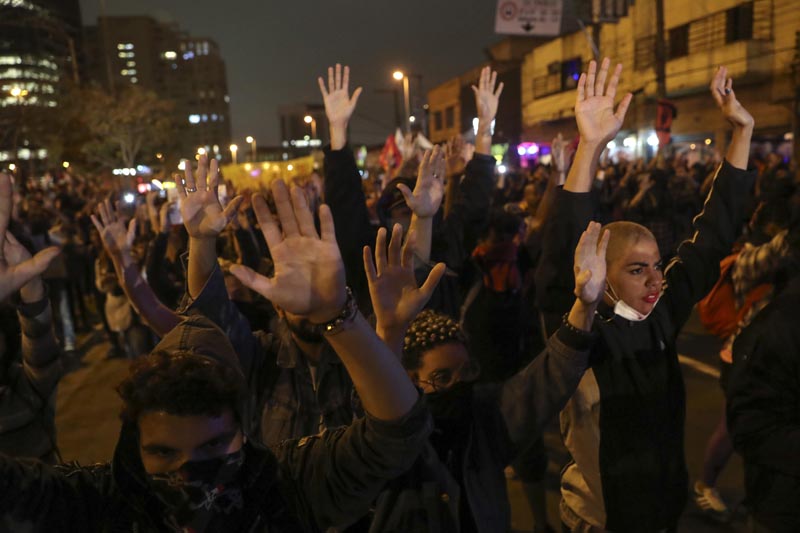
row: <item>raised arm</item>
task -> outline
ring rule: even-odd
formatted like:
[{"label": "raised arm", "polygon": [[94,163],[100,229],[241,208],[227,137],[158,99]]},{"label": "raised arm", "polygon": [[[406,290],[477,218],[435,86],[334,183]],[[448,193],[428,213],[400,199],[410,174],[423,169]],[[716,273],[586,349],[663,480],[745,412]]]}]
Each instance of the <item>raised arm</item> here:
[{"label": "raised arm", "polygon": [[583,233],[574,253],[574,292],[576,299],[563,324],[550,339],[544,351],[527,366],[503,385],[500,397],[500,405],[509,435],[513,442],[523,446],[532,436],[539,435],[547,421],[560,411],[575,391],[588,365],[589,353],[595,336],[591,334],[595,312],[604,294],[606,279],[606,252],[610,235],[607,230],[601,237],[601,224],[592,221]]},{"label": "raised arm", "polygon": [[195,174],[190,163],[186,165],[185,182],[176,186],[182,198],[180,210],[189,238],[189,258],[187,284],[189,297],[195,298],[201,293],[212,272],[217,266],[216,239],[236,213],[242,198],[238,195],[223,209],[219,201],[216,189],[219,183],[218,162],[213,158],[209,166],[207,155],[201,155]]},{"label": "raised arm", "polygon": [[753,118],[737,100],[731,79],[726,78],[727,70],[721,66],[711,82],[710,91],[723,116],[733,126],[733,139],[724,160],[717,170],[713,185],[701,212],[694,220],[694,236],[680,245],[676,259],[669,265],[665,272],[667,287],[663,298],[673,316],[676,326],[684,323],[695,303],[704,297],[719,278],[719,262],[728,255],[745,222],[745,208],[755,180],[755,172],[747,172],[750,137],[753,127]]},{"label": "raised arm", "polygon": [[332,346],[346,367],[363,404],[364,409],[377,419],[390,421],[400,419],[411,411],[418,398],[418,393],[392,351],[379,339],[366,320],[348,301],[342,258],[336,240],[332,215],[327,205],[323,205],[319,211],[321,233],[317,233],[313,216],[300,189],[292,187],[291,194],[282,180],[275,180],[271,185],[280,226],[276,221],[262,196],[255,196],[254,203],[256,213],[274,262],[275,272],[273,278],[267,278],[244,266],[234,266],[231,270],[243,283],[289,313],[307,318],[310,322],[322,326],[327,342]]},{"label": "raised arm", "polygon": [[496,116],[499,104],[499,99],[504,87],[502,82],[498,85],[496,84],[497,78],[497,72],[491,70],[491,67],[487,66],[482,69],[478,84],[471,87],[475,95],[478,115],[478,130],[476,135],[475,150],[477,154],[491,155],[492,133],[492,123]]},{"label": "raised arm", "polygon": [[92,221],[100,235],[102,243],[114,266],[119,284],[133,306],[148,326],[160,336],[164,336],[180,322],[178,315],[171,310],[160,301],[150,286],[144,279],[133,259],[131,251],[136,231],[136,218],[131,220],[127,229],[108,200],[97,205],[97,215],[91,215]]},{"label": "raised arm", "polygon": [[606,82],[610,65],[610,59],[605,57],[598,74],[596,61],[590,61],[588,73],[582,73],[579,79],[576,96],[575,113],[580,136],[578,147],[563,190],[574,192],[588,192],[591,187],[598,160],[607,143],[617,134],[621,127],[632,98],[631,92],[625,95],[615,111],[614,101],[623,65],[618,63],[606,87]]},{"label": "raised arm", "polygon": [[327,87],[323,78],[317,78],[323,100],[330,131],[331,145],[324,150],[324,200],[330,207],[336,229],[336,238],[343,256],[348,284],[358,293],[367,293],[366,281],[361,262],[361,248],[369,244],[374,238],[362,185],[362,181],[353,152],[347,145],[347,134],[349,121],[355,110],[362,88],[357,88],[350,96],[349,91],[350,67],[337,65],[328,69]]},{"label": "raised arm", "polygon": [[410,231],[402,249],[402,225],[396,224],[393,229],[390,244],[386,246],[387,232],[383,227],[379,230],[375,246],[374,261],[370,247],[365,247],[363,251],[364,267],[367,273],[372,306],[377,319],[376,330],[379,337],[390,347],[397,357],[401,360],[404,337],[409,325],[430,299],[435,289],[445,272],[446,266],[442,263],[437,264],[430,272],[426,280],[420,288],[417,283],[414,270],[414,246],[415,234]]},{"label": "raised arm", "polygon": [[404,184],[397,185],[412,213],[409,233],[413,232],[415,236],[413,252],[422,262],[426,263],[430,261],[433,226],[433,218],[439,210],[444,193],[444,180],[446,169],[444,153],[437,145],[431,150],[426,151],[419,166],[418,177],[413,192]]}]

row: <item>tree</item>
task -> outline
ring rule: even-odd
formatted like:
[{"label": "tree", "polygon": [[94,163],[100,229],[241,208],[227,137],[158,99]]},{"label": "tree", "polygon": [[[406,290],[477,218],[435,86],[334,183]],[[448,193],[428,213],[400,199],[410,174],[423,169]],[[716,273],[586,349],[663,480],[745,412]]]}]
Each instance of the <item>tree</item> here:
[{"label": "tree", "polygon": [[139,154],[160,151],[165,144],[169,143],[173,127],[172,113],[174,106],[172,101],[161,99],[156,93],[131,85],[113,96],[99,88],[93,87],[81,91],[82,113],[90,137],[82,149],[89,162],[114,168],[121,165],[126,168],[135,167]]}]

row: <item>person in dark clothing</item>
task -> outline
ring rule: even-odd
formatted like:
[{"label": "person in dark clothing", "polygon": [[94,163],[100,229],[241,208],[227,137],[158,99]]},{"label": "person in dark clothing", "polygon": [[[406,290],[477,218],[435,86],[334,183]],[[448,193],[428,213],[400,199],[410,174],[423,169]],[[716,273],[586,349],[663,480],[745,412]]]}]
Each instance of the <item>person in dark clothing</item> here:
[{"label": "person in dark clothing", "polygon": [[775,292],[773,299],[739,335],[733,345],[733,365],[726,390],[727,404],[727,425],[734,447],[744,458],[746,502],[752,521],[752,531],[781,533],[800,531],[800,457],[797,452],[800,447],[800,315],[797,311],[797,303],[800,299],[800,247],[798,225],[795,219],[792,243],[792,258],[782,278],[788,277]]},{"label": "person in dark clothing", "polygon": [[[687,500],[688,477],[684,456],[685,389],[674,343],[693,306],[714,286],[719,276],[719,263],[729,252],[743,224],[746,200],[755,176],[746,170],[754,119],[737,101],[724,67],[717,72],[709,87],[724,117],[733,127],[732,141],[701,214],[694,221],[694,237],[684,242],[664,272],[656,240],[647,229],[629,221],[609,224],[607,295],[598,308],[599,319],[593,324],[600,337],[591,354],[591,366],[561,416],[562,435],[573,460],[562,473],[561,516],[567,530],[583,531],[587,528],[616,531],[654,532],[674,529]],[[567,182],[556,200],[555,215],[546,227],[542,259],[537,271],[537,297],[544,310],[559,313],[557,306],[569,301],[566,256],[570,243],[575,242],[581,225],[591,218],[594,207],[589,193],[594,166],[605,145],[619,131],[632,96],[629,92],[614,112],[614,99],[622,67],[618,64],[606,87],[610,61],[605,59],[598,73],[594,60],[578,82],[576,116],[581,139]]]},{"label": "person in dark clothing", "polygon": [[[87,467],[68,465],[54,468],[38,463],[26,463],[0,455],[0,512],[33,521],[45,530],[104,531],[319,531],[362,515],[386,481],[405,471],[415,460],[430,431],[430,419],[418,393],[391,351],[380,341],[347,294],[341,260],[329,210],[321,208],[321,238],[301,194],[295,189],[291,201],[283,181],[273,186],[283,235],[272,217],[263,227],[276,268],[274,278],[264,278],[243,266],[236,273],[244,283],[286,309],[319,325],[352,376],[368,415],[348,427],[285,443],[272,453],[249,440],[251,403],[243,368],[249,361],[236,353],[223,332],[204,316],[190,316],[167,334],[153,353],[140,360],[118,389],[123,400],[123,426],[112,463]],[[214,194],[213,183],[188,179],[186,194]],[[6,284],[8,275],[0,274],[0,287]]]},{"label": "person in dark clothing", "polygon": [[[455,320],[429,309],[414,317],[431,290],[430,283],[417,290],[413,274],[413,243],[406,242],[401,251],[402,229],[397,224],[387,249],[385,229],[379,230],[374,262],[369,247],[364,252],[364,259],[380,335],[402,360],[408,373],[425,394],[434,416],[435,430],[423,454],[408,474],[392,483],[378,501],[371,531],[507,531],[510,527],[510,512],[506,493],[505,466],[537,437],[546,422],[559,411],[572,394],[588,364],[588,353],[596,337],[591,331],[595,308],[602,298],[605,278],[605,252],[609,237],[600,240],[600,224],[591,223],[575,251],[576,301],[558,332],[551,339],[546,349],[528,366],[503,383],[473,384],[478,371],[468,352],[466,339]],[[440,509],[441,516],[422,504],[417,508],[406,495],[416,489],[424,501],[426,493],[444,495],[439,502],[427,502]],[[443,267],[440,263],[434,270],[440,276]]]}]

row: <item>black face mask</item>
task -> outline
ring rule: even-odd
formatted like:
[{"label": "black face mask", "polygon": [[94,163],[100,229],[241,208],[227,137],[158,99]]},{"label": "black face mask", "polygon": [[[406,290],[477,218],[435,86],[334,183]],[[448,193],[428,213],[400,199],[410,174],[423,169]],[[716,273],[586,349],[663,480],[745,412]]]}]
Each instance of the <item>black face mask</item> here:
[{"label": "black face mask", "polygon": [[148,485],[154,494],[167,508],[164,519],[167,526],[176,531],[203,531],[211,525],[233,524],[243,508],[243,496],[241,484],[241,469],[244,462],[244,452],[241,450],[224,456],[202,461],[190,461],[183,464],[176,470],[160,474],[148,475]]},{"label": "black face mask", "polygon": [[449,425],[466,421],[471,417],[472,411],[472,401],[473,383],[469,382],[458,382],[447,389],[431,393],[425,395],[426,401],[436,422],[437,426],[442,425]]}]

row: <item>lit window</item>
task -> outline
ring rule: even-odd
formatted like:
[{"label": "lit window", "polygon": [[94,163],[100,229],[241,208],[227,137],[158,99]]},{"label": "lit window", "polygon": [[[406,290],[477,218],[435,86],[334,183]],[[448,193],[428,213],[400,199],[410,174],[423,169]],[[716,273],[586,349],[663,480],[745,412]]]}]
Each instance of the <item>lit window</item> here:
[{"label": "lit window", "polygon": [[117,48],[118,50],[122,50],[126,49],[126,48],[125,44],[121,43],[119,43],[117,44]]},{"label": "lit window", "polygon": [[207,122],[208,120],[208,116],[207,114],[203,114],[202,116],[202,120],[203,122]]},{"label": "lit window", "polygon": [[205,91],[199,91],[199,95],[200,99],[204,99],[206,94]]},{"label": "lit window", "polygon": [[194,58],[194,52],[190,51],[188,51],[183,54],[183,59],[185,60],[189,60],[193,58]]},{"label": "lit window", "polygon": [[126,66],[130,67],[134,67],[136,66],[136,62],[134,61],[127,61]]},{"label": "lit window", "polygon": [[168,60],[173,60],[177,58],[177,55],[175,51],[167,51],[163,53],[163,57]]},{"label": "lit window", "polygon": [[120,74],[124,76],[127,76],[128,74],[128,70],[126,69],[124,69],[120,71]]},{"label": "lit window", "polygon": [[139,80],[135,77],[133,77],[130,79],[131,83],[136,84],[138,81]]},{"label": "lit window", "polygon": [[125,45],[125,49],[128,50],[132,50],[134,49],[134,45],[132,43],[128,43]]},{"label": "lit window", "polygon": [[131,69],[127,72],[129,72],[129,75],[135,75],[137,73],[136,69]]},{"label": "lit window", "polygon": [[229,95],[225,95],[224,98],[225,103],[229,103],[230,101],[230,99]]},{"label": "lit window", "polygon": [[189,115],[188,119],[191,124],[198,124],[200,121],[200,115],[196,114],[193,114]]},{"label": "lit window", "polygon": [[212,114],[211,116],[211,120],[216,122],[218,119],[219,118],[217,114]]}]

